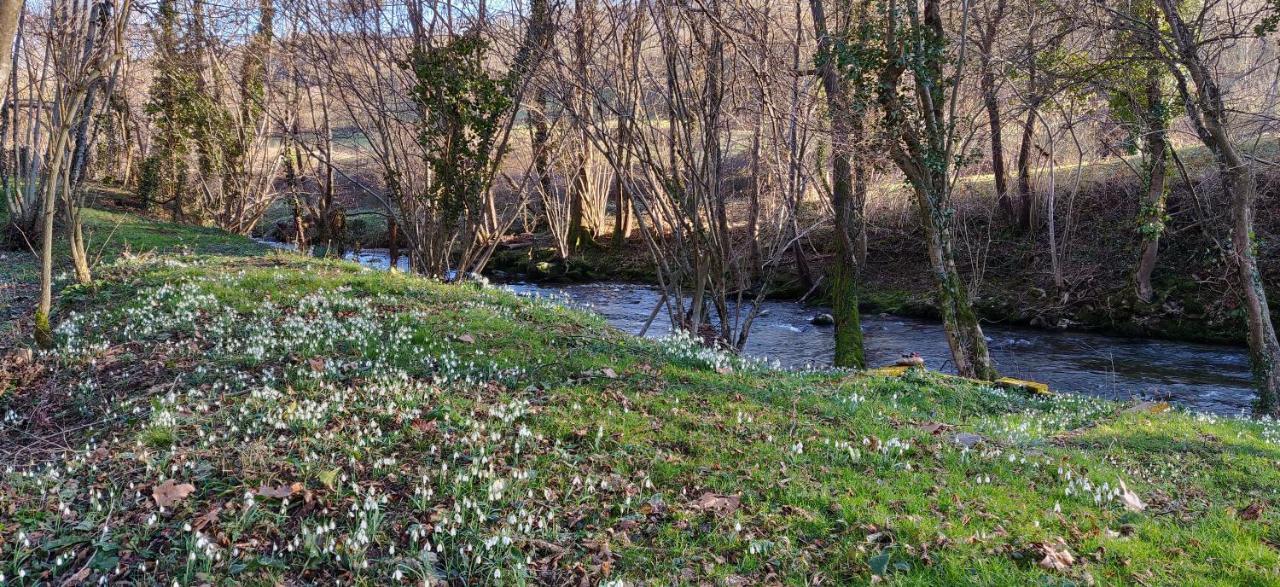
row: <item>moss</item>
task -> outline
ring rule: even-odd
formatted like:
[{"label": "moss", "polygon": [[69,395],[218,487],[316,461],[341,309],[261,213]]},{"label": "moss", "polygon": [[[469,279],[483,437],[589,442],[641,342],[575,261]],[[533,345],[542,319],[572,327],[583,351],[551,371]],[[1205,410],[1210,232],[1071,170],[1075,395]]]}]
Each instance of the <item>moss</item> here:
[{"label": "moss", "polygon": [[49,317],[44,311],[37,310],[34,318],[33,333],[36,344],[41,348],[47,349],[52,348],[54,341],[51,327]]},{"label": "moss", "polygon": [[1006,377],[1002,377],[993,381],[996,386],[1008,389],[1012,389],[1040,395],[1052,395],[1048,385],[1043,383]]}]

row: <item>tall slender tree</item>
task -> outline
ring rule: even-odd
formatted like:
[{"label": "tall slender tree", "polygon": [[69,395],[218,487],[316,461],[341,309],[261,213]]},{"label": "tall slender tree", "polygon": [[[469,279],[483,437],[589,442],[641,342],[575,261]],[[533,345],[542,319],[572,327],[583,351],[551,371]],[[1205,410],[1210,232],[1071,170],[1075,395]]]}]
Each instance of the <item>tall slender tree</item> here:
[{"label": "tall slender tree", "polygon": [[[1251,364],[1257,389],[1256,414],[1280,417],[1280,343],[1270,313],[1266,292],[1258,262],[1256,235],[1254,231],[1255,205],[1258,194],[1256,173],[1252,161],[1241,153],[1217,70],[1211,63],[1226,43],[1264,31],[1274,31],[1279,20],[1274,3],[1253,6],[1250,13],[1226,13],[1227,22],[1220,21],[1224,16],[1216,2],[1206,4],[1190,19],[1184,18],[1182,4],[1176,0],[1155,0],[1166,26],[1139,28],[1161,41],[1162,50],[1156,57],[1164,59],[1174,77],[1189,120],[1198,137],[1215,157],[1224,190],[1230,199],[1232,224],[1230,258],[1234,262],[1246,318]],[[1200,27],[1214,27],[1215,34],[1206,36]]]}]

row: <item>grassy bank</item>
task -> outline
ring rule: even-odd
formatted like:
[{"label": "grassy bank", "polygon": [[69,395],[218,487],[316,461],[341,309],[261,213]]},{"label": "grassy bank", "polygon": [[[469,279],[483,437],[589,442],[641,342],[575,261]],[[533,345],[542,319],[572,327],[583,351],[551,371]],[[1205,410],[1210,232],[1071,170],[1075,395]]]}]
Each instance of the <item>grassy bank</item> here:
[{"label": "grassy bank", "polygon": [[[83,217],[85,236],[91,262],[95,266],[113,262],[122,255],[150,252],[159,253],[177,253],[188,251],[230,256],[261,255],[266,249],[252,240],[215,229],[168,223],[131,214],[90,208],[84,210]],[[9,250],[0,250],[0,356],[29,337],[31,314],[36,304],[39,265],[30,248],[20,246]],[[64,240],[56,240],[54,250],[54,288],[58,290],[75,281],[70,274],[69,251]],[[7,222],[7,217],[0,213],[0,226]],[[31,247],[37,247],[39,242],[32,242]]]},{"label": "grassy bank", "polygon": [[356,265],[260,251],[234,238],[235,251],[124,255],[100,271],[97,286],[64,288],[57,316],[59,347],[30,361],[9,357],[0,380],[0,570],[6,584],[118,581],[164,584],[394,583],[847,584],[884,579],[895,584],[1273,584],[1280,580],[1280,425],[1151,410],[1084,398],[1031,396],[931,374],[779,373],[678,340],[646,341],[609,329],[600,318],[503,292],[364,270]]}]

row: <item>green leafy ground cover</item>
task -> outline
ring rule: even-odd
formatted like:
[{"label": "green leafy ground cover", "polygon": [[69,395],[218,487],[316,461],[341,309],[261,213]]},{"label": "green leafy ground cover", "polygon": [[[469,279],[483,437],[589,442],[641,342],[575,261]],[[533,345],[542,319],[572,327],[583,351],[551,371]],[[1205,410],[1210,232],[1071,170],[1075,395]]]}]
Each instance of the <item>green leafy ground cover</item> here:
[{"label": "green leafy ground cover", "polygon": [[1037,397],[914,370],[899,378],[843,372],[784,372],[701,348],[686,339],[641,340],[610,329],[599,317],[480,286],[453,285],[262,250],[243,239],[207,237],[174,227],[147,247],[170,253],[126,254],[99,270],[96,286],[63,288],[56,318],[59,346],[28,361],[10,356],[0,377],[0,574],[5,585],[122,582],[146,584],[781,584],[1023,585],[1030,584],[1262,585],[1280,583],[1280,423],[1146,410],[1077,396]]}]

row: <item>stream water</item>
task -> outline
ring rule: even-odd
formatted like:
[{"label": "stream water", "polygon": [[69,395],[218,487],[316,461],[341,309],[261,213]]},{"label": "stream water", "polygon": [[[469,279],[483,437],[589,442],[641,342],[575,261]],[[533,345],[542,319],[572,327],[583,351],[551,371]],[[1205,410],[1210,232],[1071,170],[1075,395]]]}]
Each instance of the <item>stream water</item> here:
[{"label": "stream water", "polygon": [[[993,359],[1003,375],[1047,383],[1054,391],[1086,394],[1114,399],[1162,399],[1194,410],[1236,415],[1249,409],[1253,396],[1247,353],[1243,348],[1148,339],[1116,337],[1088,333],[1047,331],[990,324],[983,326]],[[833,354],[833,327],[810,325],[811,317],[828,309],[793,302],[767,301],[762,305],[763,315],[756,319],[744,352],[792,367],[829,365]],[[572,285],[504,284],[518,294],[566,296],[568,302],[599,313],[614,327],[637,334],[661,298],[661,291],[649,285],[605,282]],[[949,372],[950,356],[940,322],[881,314],[862,316],[868,365],[888,365],[905,353],[920,353],[929,368]],[[366,250],[347,257],[375,269],[386,269],[390,263],[386,250]],[[669,332],[670,324],[664,311],[659,313],[647,335],[660,336]],[[406,261],[401,259],[401,270],[407,270]]]}]

